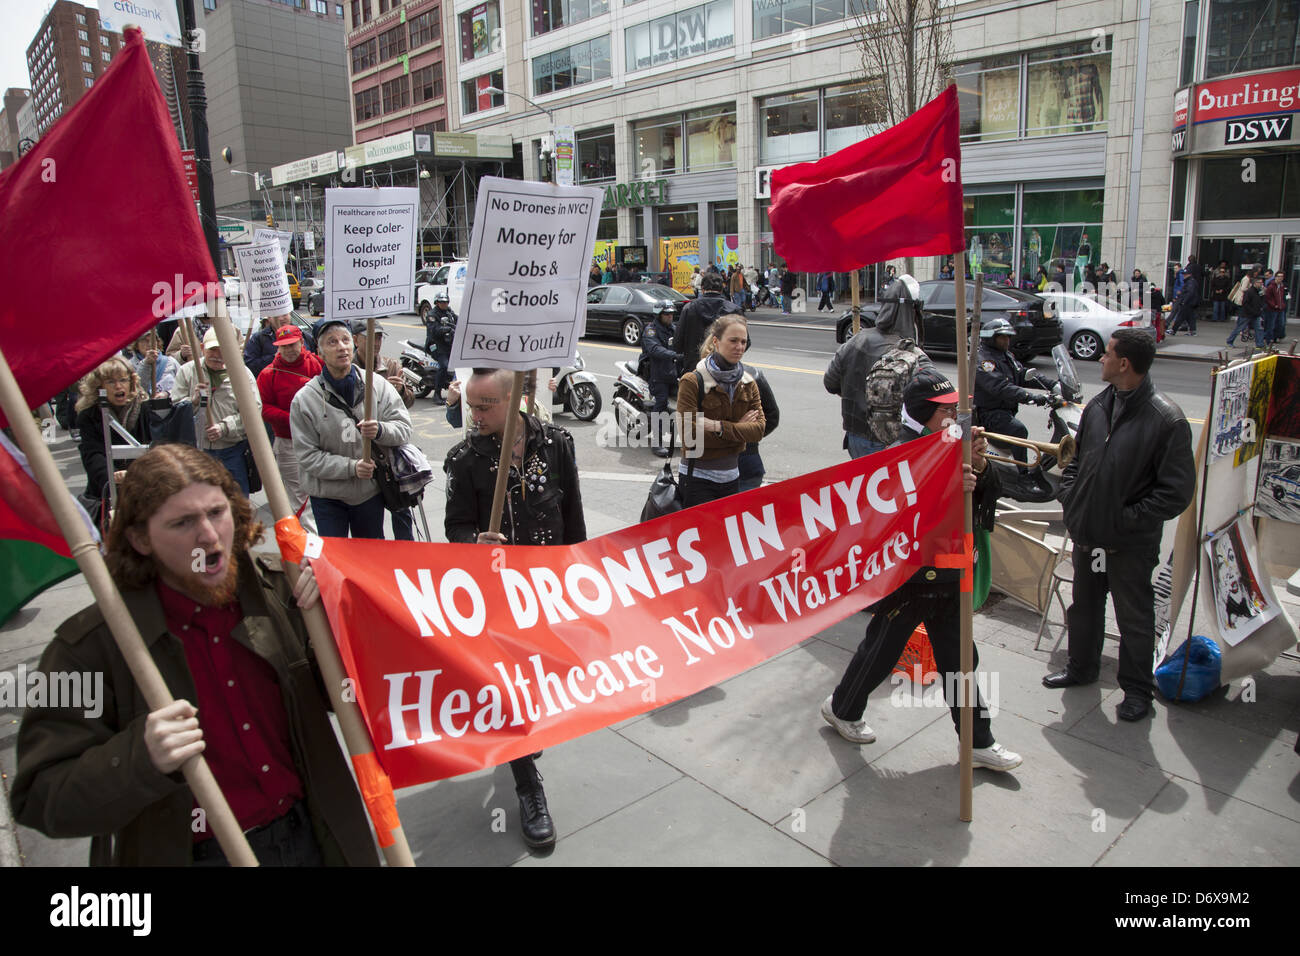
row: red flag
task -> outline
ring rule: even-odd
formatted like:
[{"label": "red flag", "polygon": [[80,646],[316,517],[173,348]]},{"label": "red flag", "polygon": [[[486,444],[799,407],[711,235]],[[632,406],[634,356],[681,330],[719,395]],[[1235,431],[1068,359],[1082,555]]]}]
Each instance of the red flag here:
[{"label": "red flag", "polygon": [[0,275],[0,344],[30,408],[43,403],[183,305],[204,298],[203,286],[218,279],[187,185],[178,143],[139,30],[127,29],[125,47],[90,90],[18,163],[0,175]]},{"label": "red flag", "polygon": [[960,172],[959,111],[956,87],[952,86],[898,125],[818,161],[784,167],[772,173],[770,218],[777,252],[794,271],[847,271],[894,257],[949,254],[964,249],[963,199]]}]

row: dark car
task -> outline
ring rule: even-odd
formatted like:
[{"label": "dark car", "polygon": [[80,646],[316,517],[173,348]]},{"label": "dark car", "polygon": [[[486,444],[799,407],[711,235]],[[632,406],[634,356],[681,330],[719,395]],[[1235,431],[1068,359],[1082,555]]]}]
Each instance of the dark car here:
[{"label": "dark car", "polygon": [[308,310],[311,316],[316,316],[323,315],[324,311],[324,300],[325,290],[323,280],[320,285],[311,293],[308,299]]},{"label": "dark car", "polygon": [[586,318],[586,335],[608,334],[617,336],[628,345],[639,345],[643,329],[647,323],[653,321],[663,303],[668,301],[679,312],[689,299],[671,287],[649,283],[615,283],[589,288],[587,295]]},{"label": "dark car", "polygon": [[[1052,347],[1062,342],[1062,328],[1052,305],[1038,295],[1003,286],[985,286],[981,306],[981,324],[996,318],[1006,318],[1017,331],[1011,347],[1016,357],[1023,361],[1037,355],[1050,355]],[[923,306],[923,347],[930,352],[952,354],[956,352],[955,330],[956,320],[955,283],[951,280],[930,280],[919,284]],[[846,313],[837,324],[836,342],[842,342],[848,337],[851,326],[851,313]],[[862,307],[862,326],[873,325],[879,305]],[[966,281],[965,290],[968,321],[974,306],[974,282]]]}]

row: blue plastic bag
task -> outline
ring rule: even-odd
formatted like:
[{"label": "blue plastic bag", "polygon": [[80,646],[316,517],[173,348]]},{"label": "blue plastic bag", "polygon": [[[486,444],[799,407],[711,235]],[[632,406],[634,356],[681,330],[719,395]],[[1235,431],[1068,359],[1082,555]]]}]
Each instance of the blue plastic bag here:
[{"label": "blue plastic bag", "polygon": [[[1194,635],[1155,670],[1155,679],[1161,693],[1166,699],[1188,702],[1199,700],[1214,692],[1220,685],[1221,663],[1221,650],[1215,642],[1202,635]],[[1190,644],[1190,660],[1187,653]],[[1187,666],[1184,674],[1184,660]]]}]

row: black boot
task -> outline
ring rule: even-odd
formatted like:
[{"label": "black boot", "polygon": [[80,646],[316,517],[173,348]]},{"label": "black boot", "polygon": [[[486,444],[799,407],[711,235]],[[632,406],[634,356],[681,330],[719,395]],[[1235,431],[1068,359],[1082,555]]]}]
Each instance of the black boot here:
[{"label": "black boot", "polygon": [[556,838],[554,825],[549,812],[542,783],[543,778],[536,768],[532,756],[510,762],[516,781],[516,792],[520,802],[521,826],[524,839],[527,845],[533,848],[546,848],[554,845]]}]

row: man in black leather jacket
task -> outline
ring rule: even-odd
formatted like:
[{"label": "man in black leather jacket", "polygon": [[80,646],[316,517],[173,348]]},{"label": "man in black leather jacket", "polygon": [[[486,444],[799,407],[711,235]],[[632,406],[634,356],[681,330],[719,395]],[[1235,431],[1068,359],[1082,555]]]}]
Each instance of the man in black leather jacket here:
[{"label": "man in black leather jacket", "polygon": [[1105,596],[1111,594],[1121,635],[1118,679],[1125,696],[1117,711],[1120,719],[1137,720],[1149,713],[1154,689],[1153,658],[1155,637],[1153,572],[1157,563],[1164,523],[1182,514],[1193,498],[1196,481],[1189,426],[1180,408],[1154,389],[1148,373],[1155,356],[1155,342],[1141,329],[1122,329],[1113,334],[1101,362],[1102,379],[1110,385],[1090,401],[1084,411],[1077,436],[1078,453],[1065,470],[1061,485],[1064,520],[1073,542],[1073,602],[1068,612],[1069,662],[1066,669],[1043,678],[1044,685],[1055,689],[1097,681],[1103,647]]},{"label": "man in black leather jacket", "polygon": [[700,359],[700,350],[715,320],[725,313],[742,313],[741,309],[724,296],[725,280],[721,273],[711,272],[703,275],[700,297],[684,306],[674,339],[674,346],[679,355],[679,374],[692,370]]},{"label": "man in black leather jacket", "polygon": [[[450,450],[443,466],[448,481],[444,529],[449,543],[556,545],[585,541],[586,533],[573,440],[566,430],[509,408],[513,374],[506,370],[476,369],[466,384],[464,403],[474,425],[468,437]],[[533,755],[510,761],[520,803],[523,835],[527,844],[538,849],[555,844],[555,831]],[[489,531],[495,483],[505,425],[510,412],[520,415],[499,533]]]},{"label": "man in black leather jacket", "polygon": [[646,325],[641,337],[641,375],[649,385],[654,402],[651,411],[652,452],[659,457],[669,457],[669,451],[665,443],[665,425],[671,432],[673,419],[668,413],[670,396],[676,393],[678,356],[672,345],[675,333],[676,308],[669,302],[663,302],[654,321]]}]

